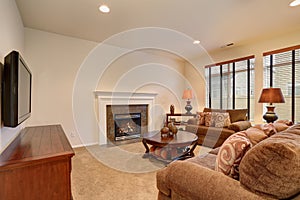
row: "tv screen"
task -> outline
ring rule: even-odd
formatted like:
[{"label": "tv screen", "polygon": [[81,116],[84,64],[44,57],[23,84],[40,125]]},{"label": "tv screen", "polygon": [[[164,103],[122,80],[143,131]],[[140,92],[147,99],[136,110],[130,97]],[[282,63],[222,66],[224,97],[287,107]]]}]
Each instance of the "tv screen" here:
[{"label": "tv screen", "polygon": [[32,75],[28,67],[18,51],[13,51],[5,57],[4,69],[3,74],[3,85],[2,96],[3,100],[2,105],[2,115],[4,126],[15,127],[21,123],[29,117],[31,113],[31,93]]}]

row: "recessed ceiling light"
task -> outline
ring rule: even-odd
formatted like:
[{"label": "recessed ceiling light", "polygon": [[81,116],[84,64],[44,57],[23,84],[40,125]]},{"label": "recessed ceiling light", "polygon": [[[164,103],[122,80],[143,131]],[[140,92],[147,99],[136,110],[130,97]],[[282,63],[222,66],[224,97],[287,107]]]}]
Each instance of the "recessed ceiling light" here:
[{"label": "recessed ceiling light", "polygon": [[200,41],[199,40],[195,40],[194,42],[193,40],[193,44],[200,44]]},{"label": "recessed ceiling light", "polygon": [[103,13],[109,13],[110,12],[110,8],[106,5],[104,4],[100,6],[99,5],[99,10]]},{"label": "recessed ceiling light", "polygon": [[292,7],[300,5],[300,0],[295,0],[291,2],[290,5]]}]

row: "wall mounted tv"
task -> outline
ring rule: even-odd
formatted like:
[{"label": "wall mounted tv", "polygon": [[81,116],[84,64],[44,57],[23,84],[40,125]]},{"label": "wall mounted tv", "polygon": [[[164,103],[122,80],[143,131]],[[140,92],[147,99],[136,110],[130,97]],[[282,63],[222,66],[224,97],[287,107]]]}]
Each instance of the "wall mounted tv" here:
[{"label": "wall mounted tv", "polygon": [[16,127],[30,116],[31,112],[31,96],[32,76],[31,72],[25,62],[18,51],[13,51],[5,57],[4,64],[3,77],[2,84],[2,118],[4,126],[12,127]]}]

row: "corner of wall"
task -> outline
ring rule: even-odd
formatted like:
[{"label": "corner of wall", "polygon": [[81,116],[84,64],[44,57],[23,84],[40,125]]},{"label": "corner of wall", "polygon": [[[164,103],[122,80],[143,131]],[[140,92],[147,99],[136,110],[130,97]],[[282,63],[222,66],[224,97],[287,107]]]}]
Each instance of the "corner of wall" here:
[{"label": "corner of wall", "polygon": [[[4,57],[12,50],[17,50],[24,53],[24,28],[22,20],[15,1],[6,0],[4,1],[0,1],[0,22],[1,30],[0,45],[1,43],[0,50],[0,61],[2,62]],[[22,125],[15,128],[1,127],[0,132],[0,153],[8,146],[19,133],[22,127]],[[1,120],[1,115],[0,118]]]}]

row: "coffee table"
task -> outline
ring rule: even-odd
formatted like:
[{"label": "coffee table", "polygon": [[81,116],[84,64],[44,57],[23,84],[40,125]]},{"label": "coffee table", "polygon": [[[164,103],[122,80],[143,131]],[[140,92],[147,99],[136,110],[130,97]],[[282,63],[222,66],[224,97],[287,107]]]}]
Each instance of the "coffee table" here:
[{"label": "coffee table", "polygon": [[[177,134],[172,137],[168,138],[162,138],[160,132],[161,131],[151,131],[153,132],[145,133],[143,136],[142,142],[146,150],[144,155],[143,158],[147,158],[151,156],[157,158],[155,159],[161,160],[165,162],[170,162],[176,160],[181,160],[193,157],[194,153],[193,152],[197,145],[198,136],[193,133],[185,131],[178,131]],[[153,153],[150,152],[150,149],[148,145],[153,145],[154,148],[158,148],[163,149],[166,153],[166,158],[163,158],[159,156],[157,156]],[[175,150],[178,154],[179,155],[175,157],[172,155]]]}]

